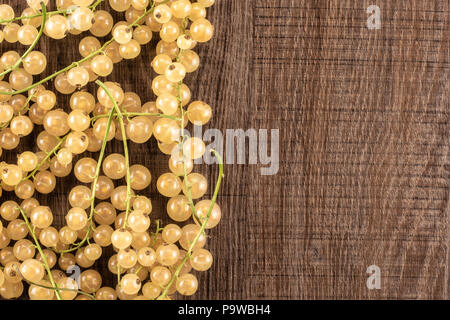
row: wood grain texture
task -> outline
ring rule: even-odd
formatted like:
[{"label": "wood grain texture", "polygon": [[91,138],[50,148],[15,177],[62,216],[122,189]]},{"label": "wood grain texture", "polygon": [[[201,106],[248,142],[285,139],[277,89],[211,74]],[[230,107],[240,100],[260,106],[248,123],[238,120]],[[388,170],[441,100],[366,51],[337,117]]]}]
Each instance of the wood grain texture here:
[{"label": "wood grain texture", "polygon": [[[207,127],[222,129],[280,129],[280,170],[276,176],[260,176],[261,165],[225,165],[225,180],[219,199],[223,214],[221,225],[211,231],[208,247],[215,256],[213,269],[199,276],[200,286],[197,299],[449,299],[449,294],[449,113],[449,1],[314,0],[216,0],[216,5],[208,13],[216,28],[215,38],[209,44],[198,46],[203,66],[186,79],[195,99],[207,101],[214,108],[214,120]],[[152,42],[136,60],[119,64],[110,79],[120,82],[126,90],[138,92],[143,102],[152,100],[150,66],[156,41]],[[56,41],[45,39],[39,48],[52,54],[47,71],[55,71],[78,58],[78,37],[70,36],[66,40]],[[154,179],[167,170],[167,159],[153,143],[145,145],[132,145],[132,163],[144,163],[151,169]],[[59,226],[69,206],[65,195],[77,183],[71,178],[60,180],[57,190],[49,197],[40,196],[39,200],[50,205],[56,213]],[[368,30],[366,8],[373,4],[381,6],[382,30]],[[151,189],[144,193],[152,198],[155,217],[168,221],[163,210],[167,201],[158,195],[153,181]],[[374,264],[381,268],[382,290],[368,290],[366,268]],[[213,184],[218,171],[215,166],[200,165],[199,171],[205,173]],[[36,149],[32,136],[23,140],[19,150]],[[67,97],[59,96],[59,106],[69,110]],[[120,143],[114,143],[107,151],[122,151]],[[22,9],[23,1],[4,1]],[[1,159],[13,160],[16,154],[8,152]],[[2,52],[14,46],[1,43]],[[105,260],[96,263],[98,268],[105,269]],[[114,280],[112,276],[104,276],[109,284]],[[1,200],[13,197],[5,192]]]}]

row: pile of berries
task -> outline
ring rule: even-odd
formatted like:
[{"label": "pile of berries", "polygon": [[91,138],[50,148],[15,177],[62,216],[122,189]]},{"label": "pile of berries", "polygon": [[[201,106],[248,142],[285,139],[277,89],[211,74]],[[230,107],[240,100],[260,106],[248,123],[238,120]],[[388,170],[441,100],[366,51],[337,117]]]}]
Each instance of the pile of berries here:
[{"label": "pile of berries", "polygon": [[[35,300],[95,299],[100,300],[131,299],[170,299],[179,294],[191,297],[199,288],[195,272],[208,270],[214,261],[212,255],[205,247],[207,241],[206,230],[216,227],[221,218],[221,210],[216,201],[223,170],[220,155],[214,152],[220,165],[220,173],[212,199],[203,199],[208,190],[208,180],[203,174],[193,172],[195,159],[203,157],[207,148],[201,139],[185,135],[184,129],[188,124],[205,125],[212,118],[212,108],[205,102],[192,100],[190,88],[183,83],[185,75],[199,69],[200,59],[194,48],[200,43],[209,41],[214,33],[214,27],[206,18],[208,8],[214,4],[214,0],[78,0],[56,0],[56,10],[48,11],[49,0],[26,0],[28,6],[17,18],[13,8],[6,4],[0,5],[0,43],[19,43],[18,47],[25,46],[21,55],[16,51],[4,51],[0,57],[0,157],[3,152],[14,152],[24,136],[36,135],[35,150],[17,153],[17,163],[8,163],[0,159],[0,296],[6,299],[25,297]],[[136,92],[124,92],[117,79],[102,79],[111,75],[115,64],[136,58],[156,34],[160,37],[154,58],[149,64],[158,75],[151,84],[156,100],[143,103]],[[157,191],[168,199],[166,212],[173,222],[164,226],[151,218],[152,204],[150,197],[139,194],[148,189],[154,179],[148,167],[140,164],[130,165],[129,148],[132,144],[147,144],[152,138],[156,139],[159,149],[168,156],[167,172],[156,178]],[[52,74],[46,74],[47,61],[52,55],[34,49],[42,36],[63,40],[68,34],[80,35],[79,48],[81,59]],[[36,193],[49,194],[55,190],[58,179],[73,174],[79,184],[72,188],[67,196],[71,209],[64,213],[66,224],[59,229],[53,226],[54,214],[60,211],[37,201]],[[101,273],[92,267],[99,258],[108,261],[108,270],[117,277],[116,287],[104,286]],[[115,139],[123,143],[123,153],[106,154],[106,145]],[[124,14],[124,21],[115,21],[109,11],[98,9],[100,5]],[[58,98],[62,95],[70,95],[69,106],[59,105]],[[89,92],[85,86],[92,81],[97,84],[95,92]],[[1,194],[10,192],[15,200],[2,201]],[[114,250],[113,256],[107,256],[105,249],[112,246]],[[80,268],[79,277],[72,276],[74,268]],[[55,92],[45,87],[53,81]],[[99,39],[109,35],[109,40],[102,43]],[[32,76],[39,76],[43,80],[35,81]]]}]

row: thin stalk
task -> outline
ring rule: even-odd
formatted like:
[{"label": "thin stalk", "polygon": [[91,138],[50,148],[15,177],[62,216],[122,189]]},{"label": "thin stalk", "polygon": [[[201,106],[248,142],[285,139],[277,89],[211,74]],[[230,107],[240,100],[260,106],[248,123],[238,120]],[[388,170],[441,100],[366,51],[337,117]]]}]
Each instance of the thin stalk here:
[{"label": "thin stalk", "polygon": [[41,1],[42,15],[42,21],[40,29],[38,34],[34,41],[32,43],[22,56],[10,67],[4,71],[0,73],[0,78],[4,76],[10,72],[18,67],[28,55],[35,47],[39,41],[43,33],[46,21],[47,15],[46,7],[44,3],[42,2]]},{"label": "thin stalk", "polygon": [[57,297],[58,300],[62,300],[59,290],[55,282],[48,263],[46,256],[42,250],[42,249],[33,229],[25,213],[22,209],[21,207],[18,207],[28,229],[35,243],[35,245],[41,256],[42,260],[42,261],[47,272],[50,282],[55,289],[55,293]]},{"label": "thin stalk", "polygon": [[118,284],[119,288],[121,286],[120,281],[121,283],[121,270],[119,262],[117,265],[117,276]]},{"label": "thin stalk", "polygon": [[[171,119],[176,121],[180,121],[181,119],[177,117],[158,113],[149,113],[129,112],[122,112],[122,115],[125,117],[138,116],[153,116],[158,117]],[[105,118],[109,116],[106,114],[100,114],[102,115],[98,115],[91,118],[91,122],[93,122],[101,118]]]},{"label": "thin stalk", "polygon": [[[156,2],[154,1],[152,1],[152,4],[150,8],[144,12],[144,14],[139,17],[130,25],[128,26],[131,27],[136,26],[142,19],[150,13],[153,12],[156,6]],[[168,0],[166,0],[158,3],[159,5],[164,4],[170,1]]]},{"label": "thin stalk", "polygon": [[198,217],[193,200],[191,191],[192,185],[188,184],[187,173],[186,155],[184,154],[184,150],[183,146],[185,142],[187,137],[184,133],[184,123],[185,113],[184,109],[182,105],[181,90],[181,82],[180,82],[177,87],[178,91],[178,95],[177,98],[179,102],[179,106],[181,115],[180,120],[180,129],[183,134],[182,135],[182,140],[180,144],[179,143],[181,154],[182,152],[183,164],[183,182],[185,185],[190,207],[194,217],[198,220]]},{"label": "thin stalk", "polygon": [[100,153],[97,164],[94,180],[92,183],[90,211],[90,216],[89,214],[88,222],[90,225],[83,239],[73,247],[69,249],[60,251],[57,253],[66,253],[74,251],[81,247],[89,238],[90,233],[93,227],[93,223],[92,221],[94,214],[95,209],[94,204],[95,206],[96,185],[99,177],[103,159],[105,154],[107,139],[111,125],[114,113],[114,109],[112,109],[109,114],[109,117],[107,123],[106,129],[101,148]]},{"label": "thin stalk", "polygon": [[94,213],[94,208],[96,191],[96,187],[102,166],[102,162],[104,157],[107,142],[110,128],[112,121],[113,116],[114,114],[114,110],[111,110],[108,118],[107,125],[99,157],[95,173],[94,181],[92,183],[91,207],[90,213],[89,220],[92,220]]},{"label": "thin stalk", "polygon": [[118,117],[119,124],[121,129],[121,133],[123,142],[124,153],[126,170],[126,178],[127,190],[126,205],[125,218],[124,222],[123,229],[126,229],[128,217],[130,209],[130,202],[132,194],[131,185],[131,177],[129,161],[129,156],[125,126],[123,120],[123,115],[120,109],[108,88],[106,87],[104,83],[97,79],[96,84],[98,85],[104,90],[113,104],[113,108],[116,112]]},{"label": "thin stalk", "polygon": [[[40,17],[44,14],[40,13],[38,14],[27,16],[21,16],[10,19],[4,20],[0,20],[0,24],[6,24],[17,21],[22,20],[27,20],[35,18]],[[49,17],[53,15],[59,14],[63,14],[67,12],[67,10],[55,10],[57,11],[53,11],[47,12],[47,16]]]},{"label": "thin stalk", "polygon": [[92,9],[90,10],[95,11],[96,7],[102,2],[104,1],[102,0],[97,0],[97,1],[89,7]]},{"label": "thin stalk", "polygon": [[[212,149],[211,151],[218,160],[219,166],[219,173],[214,192],[209,209],[207,215],[205,219],[201,225],[201,228],[191,244],[184,258],[176,270],[172,277],[170,281],[158,299],[161,300],[166,297],[168,292],[176,278],[178,278],[180,272],[184,265],[190,258],[193,250],[198,240],[205,230],[208,221],[211,215],[213,207],[217,199],[223,177],[223,160],[219,153]],[[200,223],[200,220],[197,221]]]},{"label": "thin stalk", "polygon": [[33,285],[38,286],[44,288],[52,290],[67,291],[75,292],[79,294],[81,294],[87,296],[92,300],[96,300],[94,296],[85,292],[78,290],[67,288],[59,288],[47,286],[30,281],[29,282]]},{"label": "thin stalk", "polygon": [[143,266],[139,266],[135,273],[137,275],[143,268]]},{"label": "thin stalk", "polygon": [[30,94],[27,98],[23,107],[18,111],[18,115],[21,115],[22,112],[26,113],[28,111],[28,107],[30,103],[30,102],[33,98],[34,97],[36,96],[32,94]]},{"label": "thin stalk", "polygon": [[21,180],[21,182],[22,182],[29,179],[29,178],[34,177],[35,173],[42,167],[44,163],[48,161],[50,157],[54,154],[56,154],[56,152],[61,146],[63,144],[67,137],[67,135],[65,136],[59,140],[58,144],[49,152],[48,152],[46,156],[37,166],[32,172]]},{"label": "thin stalk", "polygon": [[[21,115],[21,113],[25,110],[26,110],[29,105],[29,103],[34,96],[33,95],[29,95],[26,100],[24,105],[17,113],[17,115]],[[12,119],[8,121],[4,123],[3,122],[0,126],[0,130],[1,129],[8,127]]]},{"label": "thin stalk", "polygon": [[158,237],[159,232],[163,230],[163,228],[160,228],[160,220],[156,220],[156,230],[154,234],[153,243],[152,241],[152,246],[154,246],[157,240],[157,235]]}]

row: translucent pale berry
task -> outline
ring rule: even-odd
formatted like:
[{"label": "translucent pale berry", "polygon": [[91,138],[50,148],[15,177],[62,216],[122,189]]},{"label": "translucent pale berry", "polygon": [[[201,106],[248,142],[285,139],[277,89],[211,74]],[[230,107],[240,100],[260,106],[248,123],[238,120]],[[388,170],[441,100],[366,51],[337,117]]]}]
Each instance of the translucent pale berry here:
[{"label": "translucent pale berry", "polygon": [[165,5],[166,4],[162,4],[157,6],[156,6],[154,10],[153,15],[156,21],[160,23],[165,23],[169,22],[172,17],[172,12],[169,6]]},{"label": "translucent pale berry", "polygon": [[69,21],[72,27],[80,31],[85,31],[89,30],[92,26],[94,21],[94,15],[91,9],[90,9],[86,7],[78,7],[69,17]]},{"label": "translucent pale berry", "polygon": [[34,170],[38,164],[38,159],[35,153],[29,151],[25,151],[18,156],[18,160],[17,163],[20,168],[24,171],[28,172]]},{"label": "translucent pale berry", "polygon": [[130,295],[137,294],[139,291],[141,287],[141,282],[139,278],[136,274],[127,274],[122,278],[121,283],[121,288],[124,292],[125,293]]},{"label": "translucent pale berry", "polygon": [[214,33],[214,28],[210,22],[206,19],[202,18],[198,19],[193,22],[190,28],[190,34],[192,38],[196,41],[201,42],[205,42],[209,41],[212,37]]},{"label": "translucent pale berry", "polygon": [[34,259],[26,259],[20,266],[20,272],[25,279],[32,282],[38,282],[42,280],[45,274],[45,272],[44,267],[42,263]]},{"label": "translucent pale berry", "polygon": [[119,249],[124,249],[128,248],[131,244],[132,240],[132,236],[130,232],[123,229],[119,229],[119,230],[114,231],[111,237],[111,241],[114,246]]},{"label": "translucent pale berry", "polygon": [[215,228],[213,227],[217,226],[221,219],[221,210],[218,204],[216,203],[212,206],[212,210],[210,211],[211,204],[212,204],[211,200],[203,200],[194,205],[197,212],[197,215],[200,220],[199,222],[194,216],[194,221],[198,224],[202,224],[206,222],[205,228],[208,229]]},{"label": "translucent pale berry", "polygon": [[65,17],[61,15],[51,15],[53,16],[49,17],[45,25],[45,33],[50,37],[54,39],[60,39],[64,38],[67,34],[69,29],[69,22],[66,17]]},{"label": "translucent pale berry", "polygon": [[206,148],[205,144],[200,138],[194,137],[193,137],[186,139],[186,140],[183,145],[183,151],[185,156],[192,159],[197,159],[203,156],[205,152]]},{"label": "translucent pale berry", "polygon": [[89,73],[86,69],[86,68],[79,66],[81,67],[76,67],[71,69],[67,74],[67,79],[69,83],[73,86],[78,87],[82,87],[86,85],[89,81]]},{"label": "translucent pale berry", "polygon": [[90,65],[93,72],[94,72],[100,76],[105,77],[109,75],[113,70],[113,61],[106,55],[99,55],[95,57],[92,60]]},{"label": "translucent pale berry", "polygon": [[4,165],[0,170],[0,176],[2,181],[6,184],[10,186],[16,186],[21,180],[23,176],[22,170],[16,165]]},{"label": "translucent pale berry", "polygon": [[204,249],[196,249],[192,254],[190,259],[190,263],[193,268],[194,269],[198,271],[205,271],[209,269],[212,265],[213,261],[213,258],[211,254],[208,250]]},{"label": "translucent pale berry", "polygon": [[86,226],[87,222],[87,215],[85,210],[81,208],[77,207],[73,207],[75,208],[70,209],[66,216],[66,222],[69,227],[73,230],[77,231],[82,229]]},{"label": "translucent pale berry", "polygon": [[181,294],[186,296],[190,296],[194,294],[197,291],[198,287],[198,281],[196,277],[193,275],[188,273],[180,276],[177,280],[176,285],[177,291]]},{"label": "translucent pale berry", "polygon": [[180,178],[171,173],[165,173],[158,178],[157,183],[157,188],[160,193],[164,196],[169,197],[173,197],[179,194],[181,190],[181,182]]},{"label": "translucent pale berry", "polygon": [[31,51],[24,60],[23,62],[23,66],[26,71],[32,75],[34,75],[41,74],[45,69],[47,65],[47,59],[45,55],[41,52],[37,51]]},{"label": "translucent pale berry", "polygon": [[37,28],[31,25],[25,25],[20,27],[17,34],[18,38],[18,41],[23,45],[31,45],[34,41],[36,38],[38,34],[38,32]]},{"label": "translucent pale berry", "polygon": [[126,25],[121,25],[114,28],[113,32],[113,36],[114,40],[120,44],[125,44],[129,42],[132,38],[132,29],[130,28]]},{"label": "translucent pale berry", "polygon": [[132,39],[125,44],[121,44],[119,48],[119,55],[125,59],[133,59],[137,57],[140,53],[141,51],[141,47],[137,40]]},{"label": "translucent pale berry", "polygon": [[85,112],[79,109],[75,110],[73,110],[68,116],[68,124],[71,129],[75,131],[83,131],[89,128],[90,124],[90,119],[89,115]]},{"label": "translucent pale berry", "polygon": [[169,93],[165,93],[157,97],[156,104],[157,108],[167,115],[171,115],[175,114],[179,107],[179,102],[177,98],[173,95]]}]

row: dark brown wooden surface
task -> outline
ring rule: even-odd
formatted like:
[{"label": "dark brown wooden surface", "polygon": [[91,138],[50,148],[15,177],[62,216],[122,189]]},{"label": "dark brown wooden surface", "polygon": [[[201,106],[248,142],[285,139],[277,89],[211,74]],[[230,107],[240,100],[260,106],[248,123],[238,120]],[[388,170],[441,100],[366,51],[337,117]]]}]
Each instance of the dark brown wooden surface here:
[{"label": "dark brown wooden surface", "polygon": [[[449,113],[449,8],[448,1],[436,0],[385,1],[349,0],[216,0],[217,4],[208,13],[216,28],[215,40],[199,48],[202,65],[198,72],[186,77],[194,98],[208,102],[214,108],[214,119],[208,127],[222,129],[280,129],[280,172],[274,176],[260,176],[260,165],[225,165],[225,180],[219,199],[223,214],[222,224],[210,232],[209,246],[215,257],[213,268],[200,276],[198,299],[449,299]],[[155,41],[134,61],[121,63],[109,79],[120,82],[126,90],[138,92],[144,102],[152,100],[150,67]],[[79,58],[77,47],[79,37],[70,36],[64,41],[45,40],[41,48],[53,56],[47,71],[54,71]],[[131,146],[133,163],[145,163],[156,177],[167,170],[167,157],[160,154],[155,144]],[[69,178],[60,181],[57,191],[50,197],[39,197],[57,212],[59,224],[68,208],[66,195],[76,182]],[[366,8],[373,4],[381,6],[382,30],[368,30]],[[367,290],[367,269],[371,264],[381,267],[382,285],[380,290]],[[163,217],[166,200],[158,197],[154,183],[146,194],[152,197],[155,217]],[[216,167],[203,165],[199,170],[208,175],[212,184],[218,172]],[[24,139],[23,150],[33,148],[33,139]],[[60,96],[59,105],[68,109],[68,99]],[[120,144],[114,144],[108,151],[122,151]],[[22,8],[22,1],[7,1]],[[105,261],[96,266],[104,269]]]}]

